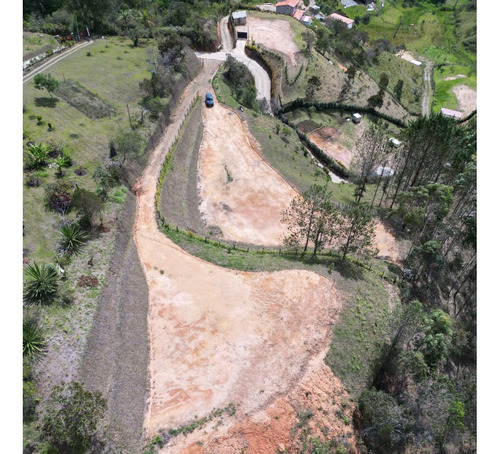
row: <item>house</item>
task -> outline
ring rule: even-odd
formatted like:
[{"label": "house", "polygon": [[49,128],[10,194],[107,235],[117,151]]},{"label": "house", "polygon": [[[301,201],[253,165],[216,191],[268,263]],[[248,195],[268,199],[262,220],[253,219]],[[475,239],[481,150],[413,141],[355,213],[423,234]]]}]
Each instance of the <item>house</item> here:
[{"label": "house", "polygon": [[355,1],[351,0],[341,0],[341,4],[345,7],[344,8],[355,6],[359,6],[358,5]]},{"label": "house", "polygon": [[398,148],[401,146],[402,142],[392,137],[388,139],[390,143],[393,147]]},{"label": "house", "polygon": [[448,117],[456,119],[460,119],[462,116],[462,112],[457,111],[445,108],[442,108],[440,112],[442,115]]},{"label": "house", "polygon": [[347,28],[350,29],[352,28],[354,21],[353,19],[350,19],[346,17],[336,13],[334,13],[328,16],[328,17],[332,19],[342,21],[345,25],[346,23]]},{"label": "house", "polygon": [[307,26],[310,26],[312,21],[312,19],[310,16],[306,15],[304,10],[296,10],[294,14],[293,15],[294,18],[298,20],[302,23]]},{"label": "house", "polygon": [[352,117],[353,124],[354,123],[356,124],[360,123],[362,116],[358,113],[354,113]]},{"label": "house", "polygon": [[237,11],[232,13],[232,17],[234,26],[243,25],[247,24],[246,23],[247,15],[246,11]]},{"label": "house", "polygon": [[379,166],[369,175],[373,177],[375,176],[384,177],[389,177],[393,175],[394,175],[394,170],[389,167]]},{"label": "house", "polygon": [[301,0],[284,0],[286,1],[281,1],[276,4],[276,13],[281,14],[283,14],[293,16],[295,12],[300,1]]}]

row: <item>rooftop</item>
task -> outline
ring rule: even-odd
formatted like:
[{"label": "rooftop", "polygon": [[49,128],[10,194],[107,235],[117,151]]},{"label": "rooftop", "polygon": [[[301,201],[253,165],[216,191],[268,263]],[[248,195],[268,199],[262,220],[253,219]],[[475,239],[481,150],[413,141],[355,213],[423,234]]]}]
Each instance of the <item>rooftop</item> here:
[{"label": "rooftop", "polygon": [[293,7],[297,7],[297,6],[300,1],[301,0],[287,0],[279,2],[276,5],[276,7],[280,6],[284,6],[287,5]]},{"label": "rooftop", "polygon": [[336,13],[334,13],[328,16],[329,17],[338,20],[339,20],[347,24],[351,24],[354,23],[354,20],[341,15]]},{"label": "rooftop", "polygon": [[293,17],[300,21],[305,12],[305,10],[296,10],[294,14],[293,13]]},{"label": "rooftop", "polygon": [[243,18],[247,17],[247,15],[246,11],[237,11],[232,13],[232,18],[235,19]]},{"label": "rooftop", "polygon": [[445,108],[442,108],[440,112],[442,115],[459,119],[462,117],[462,112],[457,111]]}]

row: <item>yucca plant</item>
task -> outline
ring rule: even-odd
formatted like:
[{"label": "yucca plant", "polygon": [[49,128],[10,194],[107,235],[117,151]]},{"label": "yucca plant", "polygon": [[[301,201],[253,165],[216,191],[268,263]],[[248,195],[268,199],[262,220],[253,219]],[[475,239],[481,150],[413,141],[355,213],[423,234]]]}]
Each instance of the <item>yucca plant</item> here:
[{"label": "yucca plant", "polygon": [[54,266],[45,264],[39,265],[35,263],[32,265],[26,265],[25,273],[23,299],[26,304],[45,304],[51,301],[56,296],[58,285],[58,274]]},{"label": "yucca plant", "polygon": [[44,335],[43,330],[36,321],[32,320],[25,320],[23,323],[23,357],[34,357],[39,355],[45,352],[46,348],[46,343]]},{"label": "yucca plant", "polygon": [[73,223],[64,225],[59,231],[61,237],[61,241],[60,243],[63,253],[74,254],[78,254],[87,237],[85,233],[78,224]]}]

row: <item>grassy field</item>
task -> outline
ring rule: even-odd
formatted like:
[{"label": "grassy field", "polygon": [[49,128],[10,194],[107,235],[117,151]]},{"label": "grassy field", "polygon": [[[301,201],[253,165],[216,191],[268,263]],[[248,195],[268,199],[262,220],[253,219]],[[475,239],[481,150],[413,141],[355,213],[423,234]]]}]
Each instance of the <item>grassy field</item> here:
[{"label": "grassy field", "polygon": [[23,31],[23,61],[27,60],[45,52],[51,49],[52,50],[58,47],[59,45],[56,39],[49,35],[30,32]]},{"label": "grassy field", "polygon": [[394,55],[388,52],[383,52],[377,58],[377,63],[367,67],[366,71],[375,81],[380,82],[380,77],[382,73],[386,73],[389,78],[389,82],[387,90],[394,95],[395,91],[395,87],[399,80],[403,80],[403,86],[402,90],[401,103],[407,110],[418,115],[421,111],[421,105],[420,98],[415,95],[420,94],[422,85],[422,69],[405,60]]},{"label": "grassy field", "polygon": [[[455,64],[438,67],[434,71],[434,79],[436,88],[433,109],[434,112],[439,112],[442,107],[454,109],[458,109],[458,104],[456,96],[452,92],[453,87],[457,85],[465,85],[477,91],[477,76],[475,72],[471,71],[469,67],[461,65]],[[448,78],[455,77],[459,75],[467,76],[451,80],[445,80]]]},{"label": "grassy field", "polygon": [[[55,94],[53,101],[46,93],[35,89],[32,80],[24,85],[24,102],[23,126],[26,137],[24,143],[29,141],[60,144],[72,158],[74,163],[68,170],[64,179],[81,187],[91,190],[97,189],[91,174],[109,154],[109,139],[121,129],[130,128],[127,110],[128,103],[132,119],[136,124],[140,116],[140,107],[138,103],[141,96],[138,85],[141,80],[149,76],[146,63],[147,49],[156,45],[152,42],[137,48],[131,48],[129,40],[114,38],[106,40],[100,40],[84,50],[73,54],[45,71],[60,80],[73,79],[115,107],[116,115],[99,119],[92,119],[70,105]],[[55,226],[60,220],[57,216],[47,210],[43,205],[44,185],[56,181],[55,168],[46,168],[36,175],[43,182],[42,186],[35,188],[24,187],[24,207],[23,216],[26,232],[24,239],[25,248],[29,249],[30,258],[37,261],[45,261],[53,257],[55,246]],[[144,136],[148,136],[154,127],[153,122],[146,117],[140,131]],[[73,171],[80,166],[87,170],[86,176],[76,176]],[[42,116],[43,125],[38,125],[35,116]],[[48,131],[48,122],[54,128],[52,132]]]}]

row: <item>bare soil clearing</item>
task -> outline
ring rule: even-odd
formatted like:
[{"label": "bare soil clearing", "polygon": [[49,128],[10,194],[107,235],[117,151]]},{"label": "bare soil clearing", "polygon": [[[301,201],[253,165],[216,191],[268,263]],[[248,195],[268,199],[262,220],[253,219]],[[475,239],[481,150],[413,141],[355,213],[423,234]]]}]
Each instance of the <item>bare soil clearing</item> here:
[{"label": "bare soil clearing", "polygon": [[249,29],[250,39],[271,49],[279,52],[285,55],[290,61],[292,65],[296,65],[296,54],[301,52],[300,49],[294,41],[294,32],[289,22],[283,19],[269,20],[260,19],[255,17],[249,16],[247,19],[247,24]]},{"label": "bare soil clearing", "polygon": [[[333,373],[322,363],[328,346],[331,327],[337,316],[340,304],[339,295],[328,280],[312,272],[293,270],[270,273],[251,273],[221,268],[189,255],[164,236],[157,228],[155,204],[156,183],[166,154],[172,143],[183,116],[198,89],[203,93],[209,86],[209,78],[218,63],[206,61],[201,73],[185,91],[172,122],[159,145],[152,153],[146,169],[134,188],[137,198],[134,238],[149,288],[150,377],[150,395],[144,426],[147,435],[152,436],[160,429],[174,428],[190,422],[232,402],[237,406],[236,416],[226,418],[226,430],[236,422],[243,421],[245,413],[265,416],[265,409],[281,395],[289,399],[302,389],[295,384],[302,378],[311,377],[305,383],[315,382],[316,372],[327,380],[334,381]],[[188,438],[178,437],[170,441],[163,452],[178,452],[194,434]],[[238,424],[228,436],[227,443],[232,446],[241,436]],[[277,443],[272,450],[256,448],[253,452],[276,452]],[[196,435],[210,441],[212,434]],[[220,108],[220,112],[235,118],[226,109]],[[216,115],[217,109],[210,109],[210,115]],[[320,381],[319,394],[325,388]],[[213,452],[224,452],[217,447]],[[286,413],[291,409],[284,404]],[[255,420],[256,428],[261,420]]]},{"label": "bare soil clearing", "polygon": [[200,210],[207,225],[216,225],[222,230],[224,239],[261,245],[278,245],[282,243],[282,235],[286,233],[286,226],[280,223],[282,209],[286,209],[298,193],[273,169],[266,163],[258,152],[260,146],[250,133],[247,127],[234,112],[217,103],[213,108],[202,110],[205,128],[198,162],[200,196],[202,200]]},{"label": "bare soil clearing", "polygon": [[378,220],[375,225],[375,237],[374,242],[375,246],[379,251],[377,256],[395,263],[399,263],[406,255],[407,252],[406,243],[399,241],[399,243],[391,232],[389,227]]},{"label": "bare soil clearing", "polygon": [[465,78],[468,76],[461,74],[459,74],[455,76],[449,76],[444,79],[445,81],[456,80],[461,78]]},{"label": "bare soil clearing", "polygon": [[470,114],[473,110],[477,109],[477,95],[476,91],[465,85],[461,84],[453,87],[453,92],[457,98],[459,110],[464,112],[463,118],[464,117]]},{"label": "bare soil clearing", "polygon": [[352,155],[351,151],[338,142],[342,133],[335,128],[326,126],[316,130],[309,134],[309,138],[325,152],[331,158],[342,163],[347,168],[349,168],[352,160]]}]

